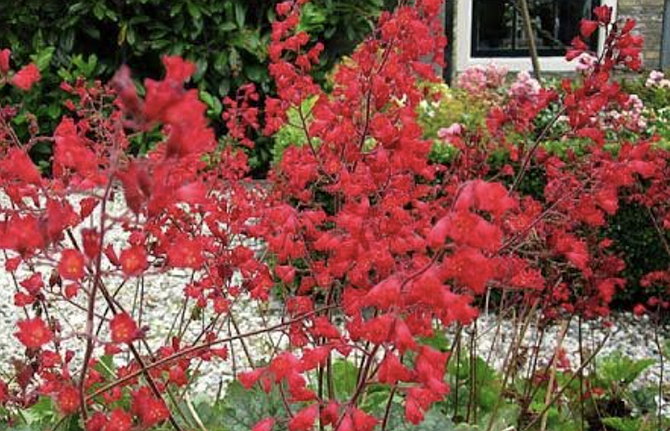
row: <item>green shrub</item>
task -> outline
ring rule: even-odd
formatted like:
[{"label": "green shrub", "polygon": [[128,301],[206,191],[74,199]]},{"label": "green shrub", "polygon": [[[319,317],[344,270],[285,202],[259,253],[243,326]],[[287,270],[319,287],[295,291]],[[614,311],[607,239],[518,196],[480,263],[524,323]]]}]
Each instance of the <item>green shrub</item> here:
[{"label": "green shrub", "polygon": [[[64,113],[63,103],[67,95],[57,89],[62,79],[72,83],[77,77],[109,79],[121,64],[128,63],[139,83],[146,77],[162,75],[160,57],[165,54],[179,55],[196,62],[197,70],[192,82],[210,108],[209,113],[220,132],[224,127],[220,117],[222,108],[220,100],[244,83],[254,82],[262,93],[272,93],[273,86],[267,70],[268,60],[266,49],[270,36],[276,1],[258,0],[175,0],[168,2],[161,0],[84,0],[64,2],[60,0],[26,0],[19,2],[0,2],[0,47],[11,48],[13,61],[20,65],[37,58],[43,76],[39,106],[36,99],[16,92],[4,94],[0,101],[3,105],[20,103],[29,111],[36,114],[42,131],[54,129],[53,121]],[[321,66],[314,74],[320,81],[342,55],[347,53],[370,32],[376,19],[384,8],[393,6],[394,0],[314,0],[303,8],[301,27],[326,45]],[[258,137],[257,147],[251,155],[251,165],[262,173],[271,157],[271,140]],[[44,146],[33,151],[37,160],[48,161],[49,147]]]}]

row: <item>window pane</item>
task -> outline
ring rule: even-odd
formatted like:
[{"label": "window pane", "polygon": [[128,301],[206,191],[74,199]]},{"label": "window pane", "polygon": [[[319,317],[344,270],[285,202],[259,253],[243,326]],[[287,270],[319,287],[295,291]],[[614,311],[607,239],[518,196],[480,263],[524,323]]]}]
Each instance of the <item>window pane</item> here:
[{"label": "window pane", "polygon": [[[528,41],[518,0],[473,0],[473,12],[472,53],[473,57],[524,56],[528,55]],[[528,0],[529,8],[539,55],[562,56],[574,37],[579,34],[579,23],[582,18],[590,16],[592,10],[599,2],[595,0]],[[595,49],[597,38],[595,35],[590,42]]]},{"label": "window pane", "polygon": [[474,6],[473,28],[474,44],[478,51],[505,50],[510,50],[514,48],[513,31],[514,33],[514,22],[516,14],[511,1],[491,0],[476,0]]}]

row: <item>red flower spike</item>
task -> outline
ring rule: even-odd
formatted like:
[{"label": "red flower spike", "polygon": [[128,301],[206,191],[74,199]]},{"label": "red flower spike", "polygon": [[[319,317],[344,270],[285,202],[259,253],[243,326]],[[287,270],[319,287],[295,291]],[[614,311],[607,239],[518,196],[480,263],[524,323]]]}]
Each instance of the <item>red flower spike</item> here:
[{"label": "red flower spike", "polygon": [[83,256],[79,251],[72,249],[67,249],[62,251],[60,260],[58,266],[58,270],[61,277],[66,280],[79,281],[85,276],[85,260]]},{"label": "red flower spike", "polygon": [[[85,425],[85,431],[105,431],[108,423],[108,419],[107,419],[106,415],[100,412],[95,412],[88,420]],[[127,431],[129,430],[124,430]]]},{"label": "red flower spike", "polygon": [[583,38],[587,39],[597,30],[599,26],[599,22],[583,19],[580,22],[580,32]]},{"label": "red flower spike", "polygon": [[100,235],[96,229],[82,229],[82,243],[85,255],[88,259],[93,260],[97,257],[100,252]]},{"label": "red flower spike", "polygon": [[133,423],[132,416],[128,413],[121,409],[114,409],[111,414],[107,425],[104,431],[131,431]]},{"label": "red flower spike", "polygon": [[275,422],[274,418],[265,418],[255,424],[251,431],[271,431],[274,427]]},{"label": "red flower spike", "polygon": [[9,72],[10,68],[10,60],[11,52],[10,50],[5,48],[0,51],[0,74],[5,75]]},{"label": "red flower spike", "polygon": [[137,325],[130,315],[126,313],[120,313],[115,315],[110,322],[110,327],[112,342],[116,344],[126,343],[130,343],[138,338],[139,332]]},{"label": "red flower spike", "polygon": [[196,66],[192,63],[183,59],[183,58],[176,56],[163,56],[162,61],[166,69],[166,80],[179,82],[180,84],[189,79],[196,70]]},{"label": "red flower spike", "polygon": [[401,363],[397,356],[392,353],[387,353],[380,365],[378,373],[378,379],[380,383],[390,384],[392,385],[400,381],[411,381],[412,375],[410,371],[405,367]]},{"label": "red flower spike", "polygon": [[80,404],[79,390],[70,385],[66,385],[60,390],[56,396],[56,404],[58,408],[63,415],[68,416],[74,414],[79,410]]},{"label": "red flower spike", "polygon": [[594,13],[600,23],[606,25],[611,23],[612,17],[612,8],[608,6],[599,6],[594,9]]},{"label": "red flower spike", "polygon": [[288,423],[288,427],[289,431],[308,431],[312,429],[317,418],[319,412],[318,405],[315,404],[304,408],[295,414]]},{"label": "red flower spike", "polygon": [[139,418],[142,427],[149,428],[162,423],[170,417],[170,413],[163,400],[155,398],[148,390],[147,388],[143,388],[133,394],[132,404],[133,408]]},{"label": "red flower spike", "polygon": [[168,253],[168,262],[172,267],[179,268],[187,268],[198,269],[204,264],[204,259],[202,245],[198,240],[183,240],[170,246]]},{"label": "red flower spike", "polygon": [[33,349],[39,349],[44,345],[52,341],[54,335],[51,330],[41,318],[37,317],[32,319],[22,320],[17,323],[19,331],[14,334],[21,343],[28,348]]},{"label": "red flower spike", "polygon": [[41,76],[37,66],[31,63],[15,73],[11,80],[12,85],[22,90],[26,91],[30,90],[33,85],[41,79]]},{"label": "red flower spike", "polygon": [[39,185],[42,181],[41,176],[37,168],[34,164],[25,150],[15,147],[9,149],[0,161],[0,178],[3,178],[7,180],[14,180],[28,184]]},{"label": "red flower spike", "polygon": [[119,257],[122,271],[126,277],[140,276],[148,267],[147,257],[146,252],[144,247],[140,245],[136,245],[122,251]]},{"label": "red flower spike", "polygon": [[4,405],[10,400],[10,396],[9,389],[6,383],[5,382],[0,380],[0,405]]},{"label": "red flower spike", "polygon": [[34,295],[39,293],[44,286],[44,282],[43,282],[41,273],[35,273],[30,277],[20,282],[20,285],[26,289],[30,293]]},{"label": "red flower spike", "polygon": [[377,419],[370,415],[357,408],[353,408],[351,415],[353,423],[354,429],[357,431],[373,431],[376,426],[379,422]]}]

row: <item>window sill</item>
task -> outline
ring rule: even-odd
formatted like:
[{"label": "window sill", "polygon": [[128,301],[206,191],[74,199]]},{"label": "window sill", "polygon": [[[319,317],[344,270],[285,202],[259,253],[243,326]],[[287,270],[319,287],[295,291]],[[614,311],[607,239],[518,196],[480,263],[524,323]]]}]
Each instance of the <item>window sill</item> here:
[{"label": "window sill", "polygon": [[[477,66],[485,66],[491,64],[507,68],[511,72],[515,72],[527,70],[532,70],[532,62],[530,57],[462,57],[457,60],[456,69],[459,73],[470,67]],[[553,56],[549,57],[540,57],[540,66],[541,70],[551,72],[569,72],[575,70],[576,61],[568,62],[563,56]]]}]

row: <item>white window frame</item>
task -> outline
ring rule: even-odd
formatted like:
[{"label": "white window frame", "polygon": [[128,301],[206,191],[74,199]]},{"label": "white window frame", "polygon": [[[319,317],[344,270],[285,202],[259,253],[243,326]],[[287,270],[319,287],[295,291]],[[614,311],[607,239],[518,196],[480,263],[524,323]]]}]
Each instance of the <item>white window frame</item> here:
[{"label": "white window frame", "polygon": [[[456,2],[454,34],[454,46],[456,51],[455,66],[457,74],[472,66],[493,64],[506,67],[509,71],[514,72],[526,70],[532,70],[532,62],[530,56],[524,57],[472,57],[471,52],[472,25],[473,17],[473,0],[451,0]],[[558,72],[574,71],[576,63],[566,61],[563,56],[539,56],[541,71]],[[601,0],[601,5],[612,6],[615,17],[617,9],[617,0]],[[601,31],[599,35],[598,48],[599,53],[603,48],[604,42],[604,36]]]}]

